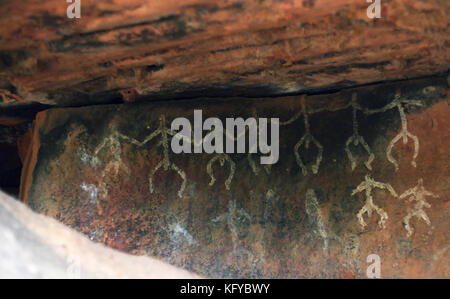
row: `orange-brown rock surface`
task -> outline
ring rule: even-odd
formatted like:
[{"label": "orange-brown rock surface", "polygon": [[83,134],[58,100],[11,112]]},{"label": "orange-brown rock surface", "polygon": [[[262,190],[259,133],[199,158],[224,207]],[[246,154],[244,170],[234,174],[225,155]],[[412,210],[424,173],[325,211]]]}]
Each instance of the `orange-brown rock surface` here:
[{"label": "orange-brown rock surface", "polygon": [[[92,240],[125,252],[157,257],[206,277],[366,277],[367,257],[372,254],[380,256],[382,277],[449,277],[448,201],[450,189],[449,99],[450,39],[449,28],[450,0],[382,0],[381,19],[371,19],[365,14],[370,3],[364,0],[167,0],[161,1],[127,0],[81,1],[81,19],[66,18],[67,1],[59,0],[0,1],[0,187],[17,184],[20,159],[23,163],[19,198],[36,211],[52,217],[88,236]],[[280,160],[271,167],[260,165],[258,154],[173,154],[163,133],[175,117],[193,119],[193,109],[202,109],[205,117],[280,117]],[[0,199],[0,212],[10,219],[22,217],[11,211],[24,208]],[[28,229],[34,225],[22,219]],[[34,128],[26,133],[32,119]]]},{"label": "orange-brown rock surface", "polygon": [[[313,277],[366,278],[367,256],[377,254],[381,260],[381,276],[387,278],[416,278],[449,277],[449,245],[450,147],[448,83],[445,76],[428,79],[377,85],[314,96],[293,96],[269,99],[207,99],[192,101],[123,104],[89,107],[52,109],[39,113],[33,130],[33,143],[23,175],[21,199],[36,211],[51,216],[87,235],[91,239],[125,252],[154,256],[206,277],[270,277],[274,278]],[[205,117],[280,117],[280,160],[270,168],[259,165],[259,155],[233,154],[218,156],[214,154],[174,154],[158,133],[162,125],[168,127],[175,117],[186,117],[192,121],[194,109],[202,109]],[[304,138],[312,138],[308,148]]]},{"label": "orange-brown rock surface", "polygon": [[184,278],[199,278],[197,276],[169,265],[160,261],[146,257],[130,256],[91,242],[84,236],[59,223],[53,219],[34,213],[27,207],[0,191],[0,239],[1,243],[0,250],[0,279],[22,278],[51,278],[55,279],[68,278]]},{"label": "orange-brown rock surface", "polygon": [[67,2],[58,0],[41,1],[25,0],[21,1],[1,1],[0,6],[0,83],[3,101],[13,105],[18,102],[34,101],[56,105],[81,105],[110,102],[119,99],[194,97],[206,93],[215,96],[227,95],[262,96],[336,88],[388,80],[402,79],[434,74],[447,71],[450,65],[449,46],[449,26],[450,2],[446,0],[412,1],[408,0],[382,1],[382,19],[369,19],[365,13],[369,4],[363,0],[301,0],[281,1],[225,0],[221,1],[193,0],[147,1],[143,0],[123,1],[82,1],[81,19],[67,19],[66,14]]}]

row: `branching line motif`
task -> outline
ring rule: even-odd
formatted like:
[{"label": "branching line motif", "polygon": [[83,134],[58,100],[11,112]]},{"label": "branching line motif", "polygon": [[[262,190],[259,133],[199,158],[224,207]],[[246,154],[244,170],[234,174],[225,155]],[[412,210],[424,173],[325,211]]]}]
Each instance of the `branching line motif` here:
[{"label": "branching line motif", "polygon": [[356,168],[356,160],[350,150],[350,146],[351,142],[355,146],[361,145],[369,155],[369,159],[365,162],[365,166],[370,170],[372,170],[371,164],[375,157],[366,141],[364,139],[359,133],[358,127],[357,114],[357,110],[362,110],[356,99],[357,97],[356,93],[352,94],[351,108],[352,106],[353,126],[353,135],[347,139],[345,146],[345,150],[350,161],[351,165],[352,171]]},{"label": "branching line motif", "polygon": [[372,191],[376,188],[388,190],[394,197],[399,197],[395,191],[390,184],[378,182],[373,179],[368,175],[366,175],[365,180],[358,185],[356,189],[353,189],[352,196],[358,193],[365,191],[366,199],[364,206],[360,210],[357,215],[358,220],[360,224],[363,228],[367,225],[364,220],[363,216],[366,212],[369,218],[372,214],[375,211],[380,217],[378,224],[381,228],[386,228],[385,223],[388,218],[387,213],[381,208],[374,204],[373,200]]},{"label": "branching line motif", "polygon": [[313,143],[316,147],[318,151],[315,163],[311,167],[313,173],[317,175],[322,159],[323,151],[323,147],[312,135],[310,131],[310,127],[308,115],[304,96],[301,103],[302,107],[302,113],[304,121],[305,132],[301,139],[297,143],[294,148],[294,151],[296,158],[297,163],[301,169],[304,176],[308,174],[307,168],[301,158],[299,153],[299,149],[303,144],[305,147],[305,149],[309,149],[310,143]]},{"label": "branching line motif", "polygon": [[416,217],[425,221],[428,226],[430,226],[431,222],[428,217],[423,208],[431,208],[431,205],[424,199],[427,197],[440,198],[433,193],[426,190],[423,185],[423,180],[422,178],[418,180],[418,184],[414,187],[408,190],[401,194],[399,198],[402,199],[408,198],[407,201],[410,202],[416,202],[413,208],[409,210],[408,214],[403,218],[404,225],[407,232],[407,236],[410,237],[413,233],[413,229],[410,224],[410,220],[412,217]]}]

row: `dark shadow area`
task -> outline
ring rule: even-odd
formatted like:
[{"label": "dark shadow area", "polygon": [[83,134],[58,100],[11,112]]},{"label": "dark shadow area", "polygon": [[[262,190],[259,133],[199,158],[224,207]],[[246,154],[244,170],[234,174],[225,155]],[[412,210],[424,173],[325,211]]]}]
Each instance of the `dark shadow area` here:
[{"label": "dark shadow area", "polygon": [[[25,155],[27,144],[24,136],[31,127],[31,122],[23,122],[23,123],[12,125],[0,125],[0,189],[6,193],[17,198],[19,194],[20,181],[23,161]],[[23,150],[19,150],[20,147]]]}]

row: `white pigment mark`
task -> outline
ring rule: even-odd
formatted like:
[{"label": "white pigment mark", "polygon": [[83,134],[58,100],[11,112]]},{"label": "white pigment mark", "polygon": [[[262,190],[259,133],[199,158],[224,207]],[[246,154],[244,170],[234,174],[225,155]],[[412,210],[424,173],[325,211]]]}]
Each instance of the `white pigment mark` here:
[{"label": "white pigment mark", "polygon": [[187,179],[185,172],[176,165],[170,161],[169,150],[169,136],[174,136],[177,134],[168,128],[167,129],[165,115],[160,115],[159,124],[158,129],[157,129],[146,137],[143,142],[137,142],[138,146],[143,146],[157,136],[161,135],[161,138],[157,146],[162,147],[163,152],[163,156],[161,161],[157,165],[150,173],[149,178],[149,189],[150,193],[154,193],[153,184],[153,178],[157,171],[162,167],[166,172],[170,169],[175,171],[182,179],[182,183],[178,191],[178,197],[182,198],[185,187],[186,187]]},{"label": "white pigment mark", "polygon": [[413,208],[409,210],[408,214],[403,218],[403,222],[407,233],[407,237],[410,237],[413,233],[413,229],[410,224],[410,220],[412,217],[416,217],[425,221],[425,223],[429,226],[432,224],[428,217],[423,208],[431,208],[431,206],[425,199],[425,197],[431,197],[438,198],[440,197],[426,190],[423,185],[423,180],[422,178],[418,180],[418,184],[414,187],[408,190],[401,194],[399,198],[402,199],[408,198],[408,202],[416,202]]},{"label": "white pigment mark", "polygon": [[88,192],[90,199],[90,204],[93,205],[97,203],[98,195],[98,190],[96,186],[92,184],[86,184],[84,181],[80,186],[83,191]]},{"label": "white pigment mark", "polygon": [[364,139],[359,133],[358,126],[357,115],[357,111],[362,109],[357,102],[356,98],[357,96],[355,92],[352,96],[351,107],[352,107],[353,123],[353,135],[347,139],[345,146],[345,150],[349,159],[351,163],[351,167],[352,171],[356,168],[356,160],[350,150],[350,144],[353,143],[355,147],[360,144],[369,155],[369,159],[365,162],[365,166],[370,170],[372,170],[371,164],[375,157],[366,141]]},{"label": "white pigment mark", "polygon": [[400,97],[401,95],[399,91],[397,91],[394,101],[391,104],[395,106],[398,110],[400,115],[401,123],[401,129],[399,133],[391,140],[387,148],[386,154],[388,161],[394,164],[395,170],[398,171],[399,167],[398,163],[394,157],[392,156],[392,152],[393,148],[398,141],[402,140],[403,144],[407,144],[409,137],[413,141],[414,145],[414,151],[413,158],[410,164],[414,167],[417,167],[416,160],[417,156],[418,158],[419,148],[419,142],[418,137],[412,134],[408,131],[407,124],[407,119],[402,104],[405,103],[412,105],[420,106],[423,105],[419,102],[409,101],[403,101]]},{"label": "white pigment mark", "polygon": [[263,217],[265,222],[267,221],[270,213],[274,206],[277,201],[278,203],[279,198],[276,194],[272,189],[269,189],[266,194],[266,199],[264,213]]},{"label": "white pigment mark", "polygon": [[101,164],[100,160],[95,156],[92,156],[88,154],[82,149],[78,149],[77,153],[81,161],[85,164],[87,164],[94,168]]},{"label": "white pigment mark", "polygon": [[399,197],[395,191],[390,184],[385,183],[381,183],[374,180],[368,175],[366,175],[365,180],[358,185],[356,189],[353,189],[352,196],[357,193],[365,191],[366,198],[364,206],[360,210],[357,215],[358,220],[360,224],[363,228],[367,225],[362,217],[366,212],[369,218],[372,214],[375,211],[380,217],[378,224],[381,228],[386,228],[385,223],[388,218],[387,213],[381,208],[374,204],[373,199],[372,192],[374,188],[385,189],[389,191],[394,197]]},{"label": "white pigment mark", "polygon": [[329,239],[327,231],[328,231],[324,220],[322,214],[316,195],[313,189],[308,189],[306,195],[305,208],[309,221],[311,225],[315,226],[314,232],[320,236],[323,240],[324,244],[323,245],[323,250],[328,249],[329,245]]},{"label": "white pigment mark", "polygon": [[218,153],[220,154],[216,154],[213,158],[211,158],[207,164],[207,174],[210,176],[211,180],[209,184],[209,186],[213,186],[215,183],[216,179],[213,172],[212,166],[214,162],[218,160],[220,164],[221,168],[222,167],[224,166],[226,161],[229,163],[230,167],[230,173],[226,181],[225,180],[225,185],[227,190],[230,190],[232,180],[234,176],[236,165],[234,161],[227,154],[223,153]]},{"label": "white pigment mark", "polygon": [[180,237],[182,237],[191,245],[193,245],[197,243],[197,242],[192,235],[188,232],[186,228],[179,223],[173,223],[169,225],[169,229],[171,232],[171,241],[175,243],[177,243],[180,241]]},{"label": "white pigment mark", "polygon": [[318,151],[316,158],[316,161],[311,167],[313,174],[317,174],[323,157],[323,147],[312,135],[310,131],[310,126],[309,122],[308,113],[306,107],[305,97],[303,97],[301,102],[302,106],[302,113],[304,121],[305,133],[302,137],[296,144],[294,147],[294,151],[297,163],[301,169],[304,176],[308,175],[308,171],[300,156],[299,152],[299,148],[304,144],[305,149],[309,149],[310,143],[313,143],[316,147]]},{"label": "white pigment mark", "polygon": [[247,228],[246,221],[250,222],[251,218],[249,214],[242,208],[238,209],[237,208],[236,200],[230,200],[228,206],[228,211],[220,215],[212,220],[212,222],[225,222],[231,234],[232,241],[233,247],[232,251],[228,257],[228,261],[235,257],[242,260],[242,256],[246,256],[247,260],[250,265],[253,258],[253,254],[242,246],[241,247],[240,240],[240,236]]}]

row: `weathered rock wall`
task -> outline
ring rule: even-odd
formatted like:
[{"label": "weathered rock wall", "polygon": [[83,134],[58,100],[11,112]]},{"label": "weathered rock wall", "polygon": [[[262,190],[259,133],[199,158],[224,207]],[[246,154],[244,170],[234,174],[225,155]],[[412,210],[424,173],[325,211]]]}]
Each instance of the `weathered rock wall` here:
[{"label": "weathered rock wall", "polygon": [[[450,177],[450,129],[448,85],[446,76],[428,79],[378,85],[346,90],[334,94],[263,99],[211,99],[53,109],[39,113],[34,124],[33,141],[22,177],[21,199],[36,211],[53,217],[83,233],[91,239],[126,252],[155,256],[207,277],[366,277],[367,255],[376,254],[381,257],[382,277],[449,277],[448,248]],[[259,154],[174,154],[162,134],[175,117],[186,117],[192,121],[194,109],[203,109],[203,117],[280,117],[280,160],[270,168],[259,164]]]},{"label": "weathered rock wall", "polygon": [[91,242],[84,236],[59,223],[53,219],[34,213],[28,208],[14,199],[0,191],[0,278],[51,278],[56,279],[69,278],[198,278],[197,276],[169,265],[160,261],[146,257],[130,256]]},{"label": "weathered rock wall", "polygon": [[206,92],[216,96],[265,96],[345,87],[382,81],[424,76],[447,71],[450,66],[449,45],[450,39],[449,28],[450,2],[446,0],[408,0],[382,1],[382,19],[369,19],[365,13],[369,4],[363,0],[302,0],[288,1],[268,0],[264,1],[242,0],[175,0],[153,1],[141,0],[83,1],[81,19],[67,19],[66,14],[67,2],[58,0],[0,1],[0,102],[0,107],[14,105],[20,102],[37,102],[54,105],[85,105],[97,103],[106,103],[123,98],[128,101],[144,98],[154,98],[197,97]]}]

